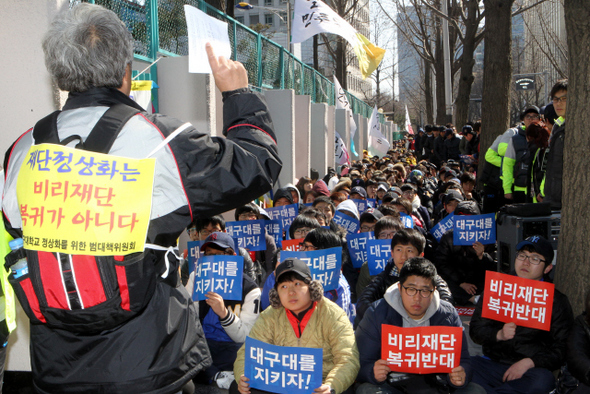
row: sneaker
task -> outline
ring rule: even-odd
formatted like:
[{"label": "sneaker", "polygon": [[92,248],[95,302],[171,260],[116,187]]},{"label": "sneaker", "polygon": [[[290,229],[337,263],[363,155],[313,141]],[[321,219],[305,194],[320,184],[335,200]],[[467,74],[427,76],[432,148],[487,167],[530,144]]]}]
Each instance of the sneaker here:
[{"label": "sneaker", "polygon": [[216,374],[214,379],[216,383],[220,389],[229,389],[229,388],[231,384],[234,380],[234,373],[230,371],[221,371]]}]

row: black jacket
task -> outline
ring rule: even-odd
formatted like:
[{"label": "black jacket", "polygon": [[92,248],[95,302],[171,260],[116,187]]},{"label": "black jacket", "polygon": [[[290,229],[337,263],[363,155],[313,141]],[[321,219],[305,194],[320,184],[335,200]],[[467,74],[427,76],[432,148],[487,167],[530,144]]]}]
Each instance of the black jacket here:
[{"label": "black jacket", "polygon": [[452,138],[444,140],[443,151],[443,160],[448,160],[452,159],[456,161],[460,161],[460,153],[459,146],[461,142],[461,138],[455,135]]},{"label": "black jacket", "polygon": [[[199,320],[196,306],[185,289],[181,287],[178,272],[178,261],[164,251],[146,249],[146,254],[138,257],[138,267],[147,267],[145,281],[153,281],[152,294],[146,306],[129,320],[115,327],[109,327],[96,334],[82,334],[37,323],[31,325],[31,363],[36,391],[43,393],[109,392],[173,393],[180,391],[184,384],[212,362]],[[278,176],[281,166],[271,121],[265,103],[259,95],[242,89],[224,94],[224,134],[227,138],[213,137],[190,126],[155,154],[156,160],[151,213],[146,242],[165,248],[174,247],[179,236],[195,216],[210,217],[244,204],[270,190]],[[94,88],[86,92],[70,94],[57,130],[60,140],[64,140],[73,130],[84,139],[106,108],[119,103],[142,110],[137,104],[118,90],[106,88]],[[112,145],[109,153],[132,157],[144,157],[184,122],[159,114],[148,114],[142,111],[127,122]],[[4,206],[5,223],[14,235],[21,235],[21,218],[15,202],[16,187],[22,152],[27,152],[33,140],[29,134],[35,130],[30,130],[9,149],[5,167],[9,182],[5,185]],[[79,310],[62,309],[63,314],[76,314]],[[41,304],[41,312],[49,308]]]},{"label": "black jacket", "polygon": [[[382,272],[378,274],[358,297],[356,308],[357,316],[356,314],[355,325],[356,327],[362,319],[365,313],[372,303],[383,298],[386,291],[390,286],[399,281],[399,277],[393,274],[393,269],[395,266],[393,260],[390,260]],[[446,282],[438,275],[436,276],[435,283],[441,299],[454,304],[453,298],[449,290]]]},{"label": "black jacket", "polygon": [[515,337],[507,341],[497,341],[496,336],[498,331],[502,329],[505,323],[481,317],[484,297],[482,296],[477,305],[470,324],[469,334],[474,342],[483,346],[483,354],[494,361],[508,364],[512,364],[524,358],[531,358],[537,368],[544,368],[552,371],[557,369],[565,363],[567,341],[573,322],[573,313],[567,297],[555,288],[550,331],[544,331],[525,327],[517,326]]},{"label": "black jacket", "polygon": [[586,312],[585,312],[576,318],[569,337],[568,339],[567,358],[568,369],[574,377],[586,385],[590,385],[590,326],[588,325]]},{"label": "black jacket", "polygon": [[550,202],[552,210],[560,210],[562,202],[562,190],[563,168],[564,141],[565,133],[565,122],[560,126],[556,123],[550,139],[550,144],[546,155],[545,180],[544,191],[545,197],[543,202]]},{"label": "black jacket", "polygon": [[495,271],[497,267],[491,254],[493,250],[493,245],[486,246],[482,260],[479,260],[472,246],[457,246],[453,244],[453,230],[448,230],[442,237],[436,251],[435,264],[439,274],[449,285],[457,302],[464,305],[470,296],[465,299],[467,293],[463,294],[459,285],[465,282],[473,284],[478,287],[478,292],[483,289],[485,281],[485,274],[486,270],[490,270]]}]

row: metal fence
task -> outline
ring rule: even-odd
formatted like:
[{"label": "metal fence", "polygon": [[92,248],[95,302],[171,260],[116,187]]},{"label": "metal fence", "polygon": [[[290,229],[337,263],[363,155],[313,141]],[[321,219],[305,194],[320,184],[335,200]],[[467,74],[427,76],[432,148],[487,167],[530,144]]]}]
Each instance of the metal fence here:
[{"label": "metal fence", "polygon": [[[232,59],[242,62],[247,70],[250,84],[259,89],[294,89],[296,94],[309,95],[313,102],[335,105],[334,84],[324,76],[298,59],[283,47],[254,31],[201,0],[85,0],[89,2],[101,5],[115,12],[131,31],[135,41],[135,59],[151,63],[161,56],[188,56],[188,37],[183,6],[186,4],[194,6],[211,16],[228,23],[228,31],[233,50]],[[353,112],[369,118],[373,107],[346,91]],[[150,78],[157,83],[157,63],[151,67]],[[157,111],[157,95],[154,101]],[[380,114],[380,121],[384,122],[384,117]]]}]

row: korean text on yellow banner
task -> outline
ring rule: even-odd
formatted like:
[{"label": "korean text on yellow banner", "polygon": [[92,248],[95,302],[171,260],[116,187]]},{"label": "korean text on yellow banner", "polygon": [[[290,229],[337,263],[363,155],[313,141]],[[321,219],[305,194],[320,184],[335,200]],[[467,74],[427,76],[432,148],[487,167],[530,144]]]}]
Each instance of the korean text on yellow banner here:
[{"label": "korean text on yellow banner", "polygon": [[24,247],[32,250],[96,256],[125,255],[143,251],[150,219],[155,159],[134,159],[103,154],[51,144],[33,145],[23,163],[17,183],[17,195],[22,221]]}]

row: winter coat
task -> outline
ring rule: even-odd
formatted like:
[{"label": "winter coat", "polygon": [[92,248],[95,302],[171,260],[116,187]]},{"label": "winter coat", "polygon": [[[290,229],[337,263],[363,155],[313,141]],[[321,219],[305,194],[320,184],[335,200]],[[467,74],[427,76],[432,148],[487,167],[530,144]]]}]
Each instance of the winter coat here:
[{"label": "winter coat", "polygon": [[[381,358],[382,324],[404,327],[403,321],[404,317],[395,309],[395,292],[400,293],[396,285],[392,285],[387,291],[384,298],[373,303],[366,312],[355,332],[359,354],[361,367],[357,378],[358,382],[366,382],[376,385],[381,384],[375,378],[373,370],[374,363]],[[434,311],[427,310],[426,314],[432,313],[425,326],[441,326],[462,327],[462,323],[453,305],[438,298],[438,292],[434,291],[431,302],[438,305]],[[465,333],[463,329],[460,365],[464,367],[466,374],[466,384],[471,380],[472,370]],[[450,384],[447,373],[443,378]]]},{"label": "winter coat", "polygon": [[[356,307],[357,318],[356,319],[356,325],[360,322],[366,312],[373,302],[382,299],[385,293],[390,286],[399,281],[399,276],[394,273],[395,265],[392,258],[387,264],[382,272],[372,278],[372,279],[359,296]],[[440,298],[452,304],[454,303],[452,295],[445,281],[438,275],[437,275],[435,279],[436,288],[440,296]],[[363,275],[363,271],[361,268],[361,275]],[[368,276],[368,267],[366,270]]]},{"label": "winter coat", "polygon": [[[339,306],[325,298],[319,301],[300,338],[297,337],[287,315],[284,307],[276,308],[269,308],[263,311],[250,332],[250,337],[273,345],[295,347],[323,348],[323,383],[332,387],[336,393],[340,393],[349,388],[354,382],[359,370],[359,356],[352,327],[344,311]],[[240,348],[234,367],[234,375],[238,380],[244,373],[245,345]]]},{"label": "winter coat", "polygon": [[[146,306],[120,325],[86,335],[36,322],[30,326],[31,342],[31,363],[36,391],[44,393],[110,392],[174,393],[180,391],[186,382],[212,362],[198,317],[198,311],[189,294],[181,287],[178,275],[178,261],[164,251],[147,249],[137,260],[138,269],[145,268],[142,279],[153,282],[153,293]],[[262,97],[245,89],[223,93],[224,133],[228,138],[213,137],[190,126],[153,155],[156,159],[151,213],[146,242],[165,248],[174,247],[179,236],[196,216],[209,217],[244,204],[270,190],[282,168],[269,115]],[[97,121],[108,107],[121,103],[141,111],[126,122],[110,149],[109,154],[142,159],[184,122],[159,114],[147,114],[132,100],[116,89],[93,88],[85,92],[71,93],[58,119],[57,136],[61,141],[75,133],[85,140]],[[5,194],[3,203],[6,227],[16,236],[21,236],[21,218],[16,193],[18,173],[30,147],[34,142],[35,129],[30,129],[15,142],[7,153]],[[49,307],[42,305],[41,313]]]},{"label": "winter coat", "polygon": [[564,364],[566,355],[567,341],[573,322],[573,313],[567,297],[555,288],[552,312],[550,331],[544,331],[527,327],[517,326],[514,338],[507,341],[497,341],[496,335],[503,327],[505,323],[482,317],[483,300],[485,299],[485,292],[478,302],[470,323],[469,333],[472,340],[476,343],[483,346],[483,354],[494,361],[507,364],[512,364],[524,358],[531,358],[536,368],[543,368],[553,371],[560,368]]},{"label": "winter coat", "polygon": [[563,168],[564,144],[566,121],[562,118],[558,118],[551,134],[549,146],[546,156],[546,168],[544,190],[545,197],[543,202],[549,202],[553,210],[560,210],[562,203],[562,190]]},{"label": "winter coat", "polygon": [[460,161],[460,153],[459,146],[462,139],[456,135],[455,135],[449,139],[444,139],[443,150],[443,160],[447,161],[452,159],[456,161]]}]

